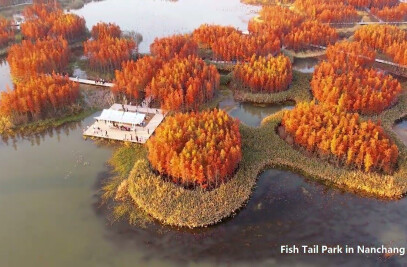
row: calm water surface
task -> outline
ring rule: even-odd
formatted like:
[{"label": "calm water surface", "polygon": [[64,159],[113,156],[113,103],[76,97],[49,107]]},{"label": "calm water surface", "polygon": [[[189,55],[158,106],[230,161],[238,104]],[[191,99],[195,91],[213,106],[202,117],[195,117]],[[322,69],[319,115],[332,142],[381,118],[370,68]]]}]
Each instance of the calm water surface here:
[{"label": "calm water surface", "polygon": [[8,86],[11,90],[13,88],[13,84],[11,79],[10,70],[8,63],[5,59],[0,59],[0,92],[2,91],[6,91],[6,90]]},{"label": "calm water surface", "polygon": [[240,122],[253,127],[260,127],[261,122],[264,118],[281,110],[286,109],[290,109],[294,106],[280,104],[266,105],[261,105],[249,103],[239,103],[234,100],[232,95],[229,97],[219,103],[219,108],[220,108],[228,112],[229,115],[233,117],[238,118]]},{"label": "calm water surface", "polygon": [[[153,223],[146,228],[130,227],[123,223],[109,224],[105,210],[98,207],[98,192],[101,182],[111,175],[105,162],[111,157],[112,149],[82,138],[82,129],[93,122],[93,115],[79,123],[74,123],[41,135],[0,142],[0,211],[2,215],[0,223],[0,266],[157,266],[210,265],[216,264],[239,266],[347,265],[353,266],[389,264],[394,266],[407,264],[406,256],[386,259],[377,255],[326,256],[284,255],[279,254],[279,246],[286,244],[300,244],[357,245],[377,246],[382,244],[394,246],[407,246],[406,198],[399,201],[382,201],[358,196],[323,186],[291,172],[270,169],[261,174],[250,201],[236,216],[216,226],[197,230],[176,229]],[[117,22],[123,29],[140,31],[144,36],[143,49],[148,50],[148,45],[155,37],[180,32],[187,32],[205,21],[245,27],[251,9],[239,4],[235,1],[187,0],[172,2],[149,0],[108,0],[103,2],[90,4],[77,12],[84,15],[90,26],[100,20]],[[247,125],[258,126],[264,117],[289,106],[258,106],[236,103],[231,99],[227,99],[219,105]],[[1,73],[8,72],[6,64],[0,66],[1,91],[10,80]],[[397,125],[396,130],[407,143],[407,123]]]},{"label": "calm water surface", "polygon": [[406,200],[386,202],[362,197],[332,189],[308,180],[301,176],[290,172],[270,169],[261,174],[256,188],[248,205],[235,216],[216,226],[197,230],[176,229],[153,223],[146,228],[130,227],[123,223],[109,224],[105,210],[98,207],[97,195],[101,181],[110,175],[105,163],[111,155],[112,149],[104,146],[98,146],[92,141],[82,139],[81,130],[93,121],[92,116],[79,123],[75,123],[47,133],[28,138],[22,138],[0,142],[0,211],[2,215],[0,231],[0,239],[3,243],[0,253],[0,266],[169,266],[223,264],[248,266],[293,265],[298,263],[324,266],[349,264],[355,266],[368,263],[374,266],[384,262],[396,265],[407,264],[406,257],[395,257],[385,259],[377,255],[328,256],[280,255],[279,248],[281,244],[337,244],[353,246],[360,244],[371,246],[384,244],[398,246],[407,244],[407,220],[405,220]]},{"label": "calm water surface", "polygon": [[154,0],[108,0],[100,2],[95,2],[85,5],[83,9],[71,11],[77,14],[83,16],[86,20],[89,29],[98,22],[113,22],[117,24],[125,31],[133,31],[141,33],[143,37],[143,42],[139,45],[140,52],[149,52],[149,45],[153,42],[156,37],[162,37],[182,33],[189,33],[204,23],[213,23],[223,25],[232,25],[242,30],[246,30],[249,19],[255,15],[259,8],[242,4],[237,0],[182,0],[176,1]]},{"label": "calm water surface", "polygon": [[314,58],[300,59],[296,58],[293,65],[293,69],[303,73],[313,73],[315,69],[315,65],[318,64],[318,59]]}]

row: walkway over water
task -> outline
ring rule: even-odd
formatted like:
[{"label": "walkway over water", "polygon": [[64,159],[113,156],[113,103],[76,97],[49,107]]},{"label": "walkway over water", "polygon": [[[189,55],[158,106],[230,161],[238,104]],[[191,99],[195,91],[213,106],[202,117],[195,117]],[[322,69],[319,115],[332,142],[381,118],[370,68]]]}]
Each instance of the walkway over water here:
[{"label": "walkway over water", "polygon": [[111,125],[113,124],[103,121],[97,121],[92,125],[85,130],[83,134],[84,136],[95,137],[121,141],[125,141],[144,144],[151,136],[164,119],[166,115],[161,109],[157,109],[139,106],[133,106],[127,105],[115,104],[109,108],[118,111],[123,111],[123,106],[126,112],[136,112],[146,114],[146,119],[149,120],[148,124],[144,126],[138,126],[134,127],[131,131],[121,130],[116,128]]},{"label": "walkway over water", "polygon": [[115,85],[112,83],[106,83],[108,82],[103,83],[93,80],[77,78],[73,77],[69,77],[70,80],[76,82],[83,84],[98,86],[108,87],[112,87]]},{"label": "walkway over water", "polygon": [[339,25],[369,25],[382,24],[399,25],[407,24],[407,21],[399,22],[378,21],[361,21],[359,22],[342,22],[324,23],[325,24],[334,26]]},{"label": "walkway over water", "polygon": [[[380,59],[375,59],[375,62],[378,63],[392,67],[391,69],[386,69],[387,71],[392,73],[403,77],[407,77],[407,66],[398,64],[393,62]],[[326,46],[314,45],[311,44],[310,46],[315,48],[324,49],[324,50],[328,48]],[[358,56],[362,57],[364,56],[360,55]]]}]

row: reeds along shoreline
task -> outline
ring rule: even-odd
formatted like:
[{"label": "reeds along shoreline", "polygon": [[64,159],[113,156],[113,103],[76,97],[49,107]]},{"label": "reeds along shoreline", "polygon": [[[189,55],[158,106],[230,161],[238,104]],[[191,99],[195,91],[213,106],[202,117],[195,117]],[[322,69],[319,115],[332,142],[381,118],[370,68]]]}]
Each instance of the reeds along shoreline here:
[{"label": "reeds along shoreline", "polygon": [[[196,228],[215,224],[226,218],[234,215],[249,199],[258,175],[267,168],[284,168],[301,174],[323,183],[375,198],[397,199],[407,192],[407,163],[401,163],[399,169],[392,175],[384,175],[340,168],[316,158],[308,156],[295,149],[280,138],[276,130],[281,121],[282,111],[265,119],[261,128],[256,129],[241,125],[240,129],[242,134],[243,148],[243,158],[236,174],[230,181],[211,191],[185,189],[162,179],[151,170],[145,157],[146,150],[139,145],[135,150],[133,146],[127,146],[120,148],[121,151],[114,156],[111,162],[122,176],[121,182],[115,181],[116,187],[110,188],[112,197],[116,197],[119,185],[125,183],[125,194],[133,200],[125,203],[135,206],[143,212],[165,224],[181,227]],[[406,162],[406,152],[405,147],[400,147],[400,162]],[[123,185],[119,192],[123,196]]]},{"label": "reeds along shoreline", "polygon": [[[118,202],[123,211],[138,209],[142,213],[169,225],[192,228],[208,226],[219,222],[228,217],[232,216],[247,203],[256,182],[257,176],[267,168],[283,168],[303,175],[327,185],[340,188],[366,196],[385,199],[399,199],[407,192],[407,152],[405,146],[391,129],[395,121],[407,115],[403,107],[407,106],[407,94],[404,90],[396,105],[376,116],[361,118],[366,119],[381,120],[383,127],[399,148],[398,170],[391,175],[385,175],[377,173],[367,173],[360,171],[341,168],[321,159],[305,154],[285,142],[277,133],[277,128],[281,123],[283,112],[279,112],[264,119],[260,128],[252,128],[241,124],[240,129],[242,137],[242,147],[243,157],[238,170],[232,179],[213,190],[209,191],[185,189],[170,182],[166,182],[152,171],[146,159],[146,149],[141,146],[126,145],[119,148],[112,158],[111,163],[120,177],[107,182],[104,188],[105,198],[128,199],[124,202]],[[293,83],[288,91],[282,92],[286,95],[277,97],[273,94],[259,94],[253,97],[264,98],[269,98],[270,103],[280,102],[289,100],[302,101],[309,101],[311,97],[308,83],[310,75],[295,72]]]}]

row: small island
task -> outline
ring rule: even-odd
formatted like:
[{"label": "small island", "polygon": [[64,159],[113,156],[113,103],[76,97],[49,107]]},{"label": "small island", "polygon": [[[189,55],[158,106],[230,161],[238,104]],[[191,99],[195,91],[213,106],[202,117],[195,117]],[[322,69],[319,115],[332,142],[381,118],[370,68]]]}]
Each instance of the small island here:
[{"label": "small island", "polygon": [[[112,143],[117,146],[110,163],[116,174],[103,185],[102,202],[111,204],[114,218],[127,217],[132,224],[136,221],[135,209],[147,216],[172,226],[195,228],[216,224],[238,212],[249,200],[258,175],[268,167],[290,169],[325,184],[371,197],[387,199],[402,198],[407,192],[407,149],[392,129],[393,124],[406,116],[407,88],[404,80],[407,57],[407,33],[398,26],[390,23],[405,18],[398,16],[405,4],[394,5],[384,8],[383,1],[376,0],[368,9],[357,1],[339,1],[335,4],[317,0],[297,0],[293,1],[248,1],[246,3],[264,5],[257,16],[249,21],[247,33],[231,26],[204,24],[189,33],[156,38],[150,46],[150,54],[139,54],[138,47],[141,37],[134,33],[124,33],[117,24],[100,22],[87,30],[84,19],[54,6],[35,4],[24,9],[25,22],[21,26],[22,41],[16,41],[9,21],[0,19],[0,46],[7,49],[7,57],[15,86],[0,94],[0,133],[6,135],[28,130],[34,132],[86,116],[97,110],[104,109],[94,125],[84,130],[84,136],[105,143]],[[222,95],[229,92],[235,101],[262,104],[294,103],[295,107],[268,116],[258,128],[248,127],[218,107]],[[299,72],[292,67],[295,60],[309,57],[319,60],[312,74]],[[80,66],[88,75],[86,80],[73,75],[73,67]],[[364,16],[376,17],[389,23],[365,21]],[[75,54],[76,49],[81,49],[81,57]]]}]

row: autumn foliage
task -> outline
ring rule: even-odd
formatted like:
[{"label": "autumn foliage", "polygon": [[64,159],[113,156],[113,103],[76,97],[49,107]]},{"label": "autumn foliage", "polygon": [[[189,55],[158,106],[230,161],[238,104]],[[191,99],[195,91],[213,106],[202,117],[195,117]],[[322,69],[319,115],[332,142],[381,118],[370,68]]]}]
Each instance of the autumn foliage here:
[{"label": "autumn foliage", "polygon": [[168,176],[173,181],[189,187],[195,185],[205,188],[209,187],[212,188],[228,180],[232,176],[238,165],[242,157],[241,146],[241,137],[239,131],[239,124],[237,120],[233,119],[224,111],[215,109],[215,110],[198,113],[178,113],[173,116],[167,118],[161,126],[157,128],[155,135],[147,142],[148,154],[148,158],[153,168],[157,170],[160,174]]},{"label": "autumn foliage", "polygon": [[121,70],[115,70],[115,79],[114,86],[111,91],[116,95],[124,95],[127,99],[132,100],[138,100],[142,97],[146,87],[150,82],[162,65],[162,61],[158,58],[153,57],[149,56],[146,56],[136,61],[129,61],[123,62]]},{"label": "autumn foliage", "polygon": [[402,30],[395,26],[387,25],[368,25],[362,27],[355,31],[354,35],[355,39],[367,45],[376,50],[384,52],[390,46],[395,43],[400,43],[406,40],[407,34],[406,32]]},{"label": "autumn foliage", "polygon": [[21,26],[21,32],[25,37],[33,40],[48,37],[62,37],[69,41],[73,41],[78,39],[83,36],[86,32],[85,20],[83,18],[71,13],[64,13],[64,11],[51,5],[39,4],[34,4],[34,5],[26,8],[24,12],[26,20]]},{"label": "autumn foliage", "polygon": [[312,91],[316,99],[320,101],[335,105],[339,105],[348,111],[359,112],[365,114],[373,114],[381,112],[396,102],[397,98],[401,91],[401,86],[398,80],[389,75],[385,75],[373,69],[360,68],[345,72],[328,62],[323,62],[315,70],[311,83]]},{"label": "autumn foliage", "polygon": [[309,49],[311,45],[317,45],[324,46],[335,43],[338,38],[338,35],[335,29],[327,25],[314,21],[306,21],[299,26],[294,28],[290,33],[285,36],[284,40],[284,44],[288,49],[292,49],[296,51]]},{"label": "autumn foliage", "polygon": [[254,33],[259,33],[264,34],[268,32],[273,32],[277,34],[281,37],[284,35],[289,33],[293,27],[299,26],[304,19],[302,15],[294,12],[287,8],[279,6],[265,6],[260,10],[259,14],[261,18],[261,21],[257,21],[257,19],[252,19],[249,21],[248,28],[249,32]]},{"label": "autumn foliage", "polygon": [[211,48],[218,38],[222,37],[227,36],[233,33],[242,33],[233,27],[229,26],[211,25],[207,24],[203,24],[198,28],[193,31],[192,38],[202,47],[207,48]]},{"label": "autumn foliage", "polygon": [[61,76],[54,74],[51,75],[45,74],[31,76],[22,83],[16,84],[14,90],[9,90],[1,93],[0,102],[0,114],[5,115],[22,116],[28,119],[42,117],[50,113],[53,114],[76,102],[79,95],[79,84],[70,81],[68,77]]},{"label": "autumn foliage", "polygon": [[379,8],[392,7],[398,4],[399,2],[399,0],[370,0],[370,7],[373,8]]},{"label": "autumn foliage", "polygon": [[122,62],[126,61],[131,59],[133,51],[136,47],[136,43],[131,39],[121,38],[117,38],[109,36],[102,39],[89,40],[84,43],[84,52],[88,59],[91,67],[100,71],[111,71],[115,69],[120,69]]},{"label": "autumn foliage", "polygon": [[207,66],[202,59],[194,56],[190,56],[186,58],[180,58],[176,57],[163,65],[146,89],[147,96],[150,96],[161,104],[161,108],[168,111],[173,110],[197,110],[199,105],[213,98],[214,92],[218,89],[220,81],[220,76],[215,66],[211,65]]},{"label": "autumn foliage", "polygon": [[275,57],[257,57],[253,56],[250,62],[236,65],[234,72],[234,77],[240,86],[256,93],[270,93],[279,92],[288,89],[289,86],[292,80],[292,65],[290,59],[282,55]]},{"label": "autumn foliage", "polygon": [[394,62],[399,64],[402,65],[407,66],[407,40],[400,43],[395,43],[390,46],[386,48],[386,54],[388,54],[392,58]]},{"label": "autumn foliage", "polygon": [[356,10],[352,5],[348,5],[344,4],[342,0],[333,0],[329,1],[323,0],[296,0],[294,3],[295,8],[305,13],[308,18],[317,20],[317,21],[325,23],[355,22],[358,21],[359,17]]},{"label": "autumn foliage", "polygon": [[60,38],[58,39],[49,39],[39,40],[34,43],[26,40],[20,44],[16,44],[11,47],[7,58],[13,78],[17,81],[39,73],[44,73],[61,72],[65,70],[69,62],[69,48],[66,40]]},{"label": "autumn foliage", "polygon": [[374,63],[376,56],[376,52],[366,45],[359,42],[350,42],[344,41],[342,42],[338,42],[333,45],[328,46],[326,52],[326,56],[329,62],[336,62],[335,67],[348,70],[351,69],[355,69],[359,67],[366,67],[370,66]]},{"label": "autumn foliage", "polygon": [[361,8],[365,8],[370,6],[371,0],[346,0],[345,3],[349,5],[353,6],[360,9]]},{"label": "autumn foliage", "polygon": [[232,33],[232,34],[218,38],[216,42],[213,44],[212,49],[215,59],[220,60],[230,61],[234,60],[241,61],[249,61],[253,55],[261,56],[265,56],[272,55],[279,53],[281,48],[281,43],[279,38],[276,34],[272,33],[265,35],[245,35],[238,33]]},{"label": "autumn foliage", "polygon": [[370,25],[362,27],[355,32],[355,38],[360,41],[367,44],[372,48],[380,51],[386,54],[393,59],[393,61],[399,64],[403,65],[407,65],[407,55],[406,51],[407,43],[407,33],[395,26],[385,25]]},{"label": "autumn foliage", "polygon": [[374,62],[375,56],[375,52],[363,44],[356,42],[341,42],[327,48],[327,56],[328,62],[322,62],[316,68],[311,83],[312,92],[318,101],[329,103],[335,105],[339,105],[346,110],[366,114],[372,114],[381,112],[396,102],[397,98],[401,91],[401,85],[397,80],[374,69],[367,69]]},{"label": "autumn foliage", "polygon": [[407,20],[407,3],[400,3],[399,5],[392,7],[386,7],[382,9],[374,8],[371,9],[371,12],[381,19],[385,21],[396,22],[403,21]]},{"label": "autumn foliage", "polygon": [[0,18],[0,48],[7,46],[10,42],[14,40],[15,34],[13,29],[11,25],[11,21],[8,20],[3,18]]},{"label": "autumn foliage", "polygon": [[150,46],[150,50],[153,55],[159,57],[165,61],[169,60],[177,56],[180,57],[187,57],[190,55],[197,55],[198,49],[198,45],[190,36],[182,35],[173,35],[173,36],[161,38],[156,38]]},{"label": "autumn foliage", "polygon": [[326,104],[321,104],[317,105],[313,102],[309,103],[299,103],[293,110],[284,112],[282,123],[286,133],[293,138],[295,143],[308,151],[328,158],[330,154],[337,162],[347,166],[357,168],[366,172],[375,171],[390,173],[394,171],[397,162],[398,154],[398,148],[387,136],[381,126],[370,121],[360,121],[358,113],[347,113],[337,106]]},{"label": "autumn foliage", "polygon": [[118,38],[120,37],[122,32],[119,26],[113,23],[108,23],[100,22],[98,23],[92,27],[91,34],[92,38],[97,39],[102,39],[108,37]]}]

